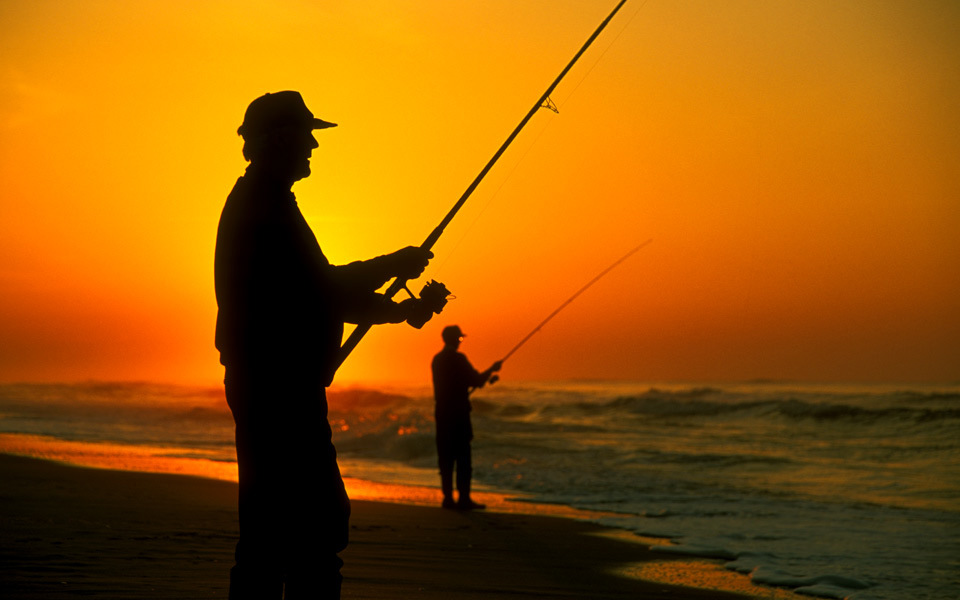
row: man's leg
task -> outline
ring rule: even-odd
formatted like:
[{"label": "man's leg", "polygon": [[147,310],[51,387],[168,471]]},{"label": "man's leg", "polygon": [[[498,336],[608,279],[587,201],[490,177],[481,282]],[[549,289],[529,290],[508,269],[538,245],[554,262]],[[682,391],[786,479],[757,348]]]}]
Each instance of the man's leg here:
[{"label": "man's leg", "polygon": [[310,565],[294,565],[294,571],[288,576],[285,588],[284,600],[339,600],[341,596],[342,576],[340,572],[343,562],[334,552],[317,561],[313,561]]},{"label": "man's leg", "polygon": [[456,462],[456,483],[459,501],[463,502],[470,499],[472,472],[472,463],[469,443],[459,447]]},{"label": "man's leg", "polygon": [[457,481],[458,497],[457,508],[469,510],[486,508],[484,505],[474,502],[471,497],[472,462],[470,441],[466,441],[462,443],[456,460],[457,468]]},{"label": "man's leg", "polygon": [[338,555],[348,544],[350,505],[336,459],[336,454],[327,417],[325,391],[322,387],[303,390],[307,401],[302,417],[289,427],[287,435],[290,460],[284,470],[284,486],[279,492],[285,499],[284,546],[283,551],[287,558],[284,599],[289,600],[339,600],[342,581],[341,568],[343,563]]},{"label": "man's leg", "polygon": [[230,571],[229,600],[249,600],[274,599],[279,600],[283,595],[283,586],[282,571],[266,567],[262,559],[244,552],[243,540],[250,536],[238,542],[235,555],[237,561]]},{"label": "man's leg", "polygon": [[226,394],[236,422],[236,442],[239,478],[238,506],[240,530],[240,539],[236,546],[235,563],[230,572],[229,600],[279,600],[283,593],[282,567],[275,551],[277,544],[276,512],[274,505],[272,454],[268,424],[261,422],[249,413],[257,391],[251,383],[238,381],[238,377],[227,375]]},{"label": "man's leg", "polygon": [[437,440],[438,463],[441,480],[441,489],[443,497],[442,504],[443,508],[455,508],[455,503],[453,497],[454,454],[451,450],[449,441],[444,433],[440,431],[438,425]]},{"label": "man's leg", "polygon": [[458,508],[462,510],[482,509],[486,506],[474,502],[471,497],[472,467],[472,451],[471,444],[473,437],[472,424],[468,417],[461,425],[456,449],[458,470],[457,475],[457,482],[459,494],[458,503]]},{"label": "man's leg", "polygon": [[[337,554],[347,547],[349,527],[349,503],[337,470],[339,490],[330,488],[323,480],[326,476],[312,477],[308,471],[299,475],[314,485],[315,489],[309,491],[301,490],[303,501],[291,501],[289,506],[293,519],[286,525],[289,533],[283,552],[288,557],[284,599],[289,600],[339,600],[342,581],[341,569],[343,562]],[[321,486],[328,489],[320,491]]]}]

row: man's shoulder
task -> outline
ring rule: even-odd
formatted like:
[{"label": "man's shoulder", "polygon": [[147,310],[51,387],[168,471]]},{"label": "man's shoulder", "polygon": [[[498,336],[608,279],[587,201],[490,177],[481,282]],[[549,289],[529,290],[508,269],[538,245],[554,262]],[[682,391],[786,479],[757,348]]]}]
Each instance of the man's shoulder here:
[{"label": "man's shoulder", "polygon": [[255,189],[251,184],[248,177],[242,176],[237,179],[227,197],[224,207],[223,212],[229,214],[229,213],[248,212],[257,204],[251,201],[259,195]]},{"label": "man's shoulder", "polygon": [[470,364],[465,354],[458,351],[441,351],[433,357],[432,366],[435,369],[451,370],[451,369],[459,371],[464,365]]},{"label": "man's shoulder", "polygon": [[238,178],[227,197],[221,216],[221,220],[225,219],[242,222],[249,221],[260,224],[287,222],[292,220],[298,211],[295,198],[292,191],[266,183],[261,179],[248,174]]}]

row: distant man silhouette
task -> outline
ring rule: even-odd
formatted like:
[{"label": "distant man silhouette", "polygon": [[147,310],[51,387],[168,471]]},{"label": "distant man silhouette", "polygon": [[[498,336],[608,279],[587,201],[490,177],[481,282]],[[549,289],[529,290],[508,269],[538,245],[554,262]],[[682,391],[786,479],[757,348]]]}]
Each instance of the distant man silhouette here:
[{"label": "distant man silhouette", "polygon": [[[473,432],[470,414],[471,408],[469,397],[472,388],[480,388],[490,380],[493,374],[501,369],[502,364],[499,360],[482,373],[475,369],[464,354],[458,351],[464,335],[459,326],[453,325],[443,329],[442,336],[444,347],[432,360],[432,372],[435,400],[436,441],[443,499],[442,507],[466,510],[483,509],[484,505],[474,502],[470,496],[472,472],[471,445]],[[453,498],[453,480],[454,466],[456,470],[457,502]]]},{"label": "distant man silhouette", "polygon": [[230,579],[230,599],[340,598],[340,552],[347,544],[349,504],[336,460],[325,392],[334,375],[345,322],[399,323],[414,315],[427,316],[417,300],[395,303],[375,292],[394,275],[413,279],[421,274],[433,253],[413,247],[370,260],[336,267],[329,263],[300,211],[291,188],[295,182],[310,175],[311,151],[319,146],[312,131],[335,126],[313,116],[298,92],[284,91],[263,95],[250,103],[238,133],[244,138],[243,155],[250,163],[227,198],[219,224],[215,257],[215,283],[218,308],[216,343],[225,372],[225,393],[236,423],[236,443],[239,472],[239,513],[240,535]]}]

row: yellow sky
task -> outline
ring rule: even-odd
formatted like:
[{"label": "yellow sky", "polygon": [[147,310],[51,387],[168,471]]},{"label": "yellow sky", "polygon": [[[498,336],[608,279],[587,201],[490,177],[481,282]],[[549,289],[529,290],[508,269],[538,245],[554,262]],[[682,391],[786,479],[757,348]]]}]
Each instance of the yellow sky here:
[{"label": "yellow sky", "polygon": [[[372,330],[342,370],[338,382],[429,382],[429,357],[440,348],[440,328],[458,322],[469,335],[463,349],[480,368],[501,356],[584,283],[642,240],[654,242],[580,297],[508,361],[503,376],[515,379],[605,378],[723,381],[758,378],[871,381],[955,381],[960,379],[960,146],[960,4],[937,2],[630,1],[552,96],[561,113],[538,113],[449,227],[424,278],[444,281],[458,298],[422,331],[397,326]],[[556,75],[615,4],[612,0],[244,1],[6,0],[0,11],[0,380],[130,379],[215,383],[221,376],[213,341],[212,259],[216,226],[224,199],[245,165],[236,131],[248,101],[269,90],[299,89],[314,113],[341,126],[318,134],[312,177],[294,186],[302,209],[331,261],[341,263],[421,243]]]}]

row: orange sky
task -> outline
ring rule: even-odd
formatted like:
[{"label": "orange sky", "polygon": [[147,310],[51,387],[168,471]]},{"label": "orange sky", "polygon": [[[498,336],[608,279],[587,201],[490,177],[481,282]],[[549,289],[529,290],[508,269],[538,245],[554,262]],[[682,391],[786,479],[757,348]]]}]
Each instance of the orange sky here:
[{"label": "orange sky", "polygon": [[[588,291],[509,360],[502,375],[512,379],[619,378],[642,380],[724,381],[763,378],[832,381],[957,381],[960,377],[960,167],[960,6],[956,2],[708,1],[631,0],[553,95],[561,114],[538,113],[448,229],[424,278],[443,280],[458,298],[420,332],[405,326],[374,329],[342,369],[338,382],[429,382],[429,357],[439,349],[441,326],[458,322],[469,335],[463,349],[480,368],[502,355],[590,278],[644,239],[655,241]],[[7,0],[0,10],[0,381],[97,379],[216,383],[222,375],[212,343],[215,314],[212,267],[215,230],[224,199],[245,165],[235,131],[250,100],[269,90],[298,89],[316,114],[341,126],[318,134],[312,177],[294,186],[306,217],[334,263],[366,258],[423,241],[532,104],[616,3],[612,0],[240,1]]]}]

